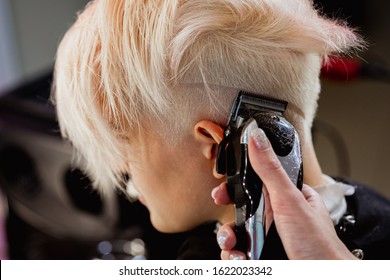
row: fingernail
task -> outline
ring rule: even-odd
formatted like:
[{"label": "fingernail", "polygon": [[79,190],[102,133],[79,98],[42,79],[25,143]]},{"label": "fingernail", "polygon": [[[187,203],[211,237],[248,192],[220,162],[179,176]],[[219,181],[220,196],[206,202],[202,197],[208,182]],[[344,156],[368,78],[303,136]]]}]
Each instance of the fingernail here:
[{"label": "fingernail", "polygon": [[242,254],[236,253],[232,253],[229,255],[229,259],[232,260],[244,260],[247,258]]},{"label": "fingernail", "polygon": [[224,231],[223,231],[219,233],[218,232],[217,241],[218,243],[222,250],[223,249],[225,248],[226,239],[227,240],[229,236],[228,232]]},{"label": "fingernail", "polygon": [[211,191],[211,196],[215,201],[216,195],[217,191],[218,193],[219,187],[218,185],[217,187],[213,188],[212,193]]},{"label": "fingernail", "polygon": [[266,135],[262,129],[259,128],[253,129],[250,134],[250,135],[254,141],[255,144],[258,149],[264,149],[268,147],[269,145],[269,141]]}]

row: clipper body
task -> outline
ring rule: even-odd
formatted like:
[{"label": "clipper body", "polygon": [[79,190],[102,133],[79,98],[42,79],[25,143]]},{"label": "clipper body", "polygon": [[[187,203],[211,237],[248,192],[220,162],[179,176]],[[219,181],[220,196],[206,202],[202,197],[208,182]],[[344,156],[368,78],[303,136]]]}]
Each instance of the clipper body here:
[{"label": "clipper body", "polygon": [[233,106],[229,123],[225,131],[225,138],[220,142],[217,160],[217,173],[226,174],[229,195],[234,202],[235,212],[235,231],[237,239],[236,249],[245,253],[248,259],[260,259],[261,254],[265,239],[265,227],[263,183],[250,164],[248,152],[248,142],[251,132],[258,127],[264,130],[274,150],[291,180],[300,190],[303,182],[303,170],[300,143],[298,135],[293,127],[283,116],[288,102],[281,101],[247,93],[240,92]]}]

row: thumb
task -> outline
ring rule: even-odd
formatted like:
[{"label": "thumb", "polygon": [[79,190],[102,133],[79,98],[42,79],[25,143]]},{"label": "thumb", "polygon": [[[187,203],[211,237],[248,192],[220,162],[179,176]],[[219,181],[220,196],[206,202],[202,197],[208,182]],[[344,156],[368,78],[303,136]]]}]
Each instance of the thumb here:
[{"label": "thumb", "polygon": [[296,195],[303,196],[295,186],[285,171],[264,131],[260,128],[257,128],[251,131],[249,142],[249,158],[254,170],[262,180],[266,187],[270,196],[271,204],[277,198],[284,200],[287,199],[292,198],[296,199]]}]

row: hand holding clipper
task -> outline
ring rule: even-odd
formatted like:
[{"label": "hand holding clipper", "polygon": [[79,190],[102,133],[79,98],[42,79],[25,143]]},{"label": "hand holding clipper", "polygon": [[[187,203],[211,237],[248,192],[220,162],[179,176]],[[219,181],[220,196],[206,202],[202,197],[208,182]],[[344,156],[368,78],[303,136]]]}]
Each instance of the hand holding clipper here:
[{"label": "hand holding clipper", "polygon": [[[236,249],[246,254],[248,259],[259,259],[261,254],[265,239],[264,195],[262,189],[263,185],[262,181],[254,171],[250,163],[248,153],[248,142],[251,131],[258,127],[262,128],[268,137],[275,152],[293,183],[300,189],[302,185],[303,172],[300,145],[298,136],[294,127],[282,116],[287,106],[287,102],[251,94],[240,92],[233,106],[229,123],[225,131],[225,137],[219,145],[217,164],[217,172],[227,176],[227,189],[235,207],[235,232],[237,239]],[[274,226],[268,234],[277,234]]]}]

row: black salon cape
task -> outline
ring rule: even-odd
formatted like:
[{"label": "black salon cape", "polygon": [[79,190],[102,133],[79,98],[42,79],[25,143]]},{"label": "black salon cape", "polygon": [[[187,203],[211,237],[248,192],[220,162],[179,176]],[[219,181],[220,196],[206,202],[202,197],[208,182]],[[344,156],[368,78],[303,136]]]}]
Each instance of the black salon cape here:
[{"label": "black salon cape", "polygon": [[220,255],[221,251],[217,243],[215,231],[216,227],[216,223],[210,223],[201,226],[192,231],[190,235],[186,238],[179,248],[178,253],[177,259],[182,260],[213,260],[220,259]]},{"label": "black salon cape", "polygon": [[354,215],[356,221],[354,225],[344,225],[342,220],[336,227],[339,237],[350,250],[361,249],[364,253],[364,259],[369,260],[390,260],[390,200],[383,197],[368,187],[353,182],[347,179],[340,178],[338,181],[355,186],[355,194],[350,197],[346,197],[348,206],[347,215],[350,213]]},{"label": "black salon cape", "polygon": [[[360,249],[363,251],[365,260],[377,260],[381,259],[390,260],[390,201],[364,185],[358,184],[344,178],[336,178],[336,181],[351,185],[355,187],[355,191],[354,195],[346,197],[347,201],[347,212],[345,216],[341,218],[339,224],[335,227],[338,235],[351,252],[356,249]],[[178,259],[220,259],[220,250],[217,244],[215,234],[212,226],[208,225],[207,227],[203,227],[195,234],[186,239],[179,250]],[[283,260],[288,258],[277,235],[268,235],[263,250],[261,259],[266,259]]]}]

